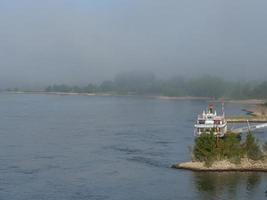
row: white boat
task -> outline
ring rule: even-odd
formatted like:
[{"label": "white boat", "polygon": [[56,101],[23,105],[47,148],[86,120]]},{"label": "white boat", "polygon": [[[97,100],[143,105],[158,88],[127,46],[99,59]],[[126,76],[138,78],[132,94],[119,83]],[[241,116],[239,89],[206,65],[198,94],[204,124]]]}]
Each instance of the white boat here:
[{"label": "white boat", "polygon": [[215,136],[219,137],[223,137],[226,134],[227,130],[227,122],[225,118],[224,109],[223,103],[222,105],[222,115],[217,115],[217,113],[214,109],[212,104],[211,103],[208,107],[207,111],[203,111],[202,115],[198,115],[196,124],[194,126],[195,129],[194,132],[196,136],[200,136],[203,133],[209,133],[213,132]]}]

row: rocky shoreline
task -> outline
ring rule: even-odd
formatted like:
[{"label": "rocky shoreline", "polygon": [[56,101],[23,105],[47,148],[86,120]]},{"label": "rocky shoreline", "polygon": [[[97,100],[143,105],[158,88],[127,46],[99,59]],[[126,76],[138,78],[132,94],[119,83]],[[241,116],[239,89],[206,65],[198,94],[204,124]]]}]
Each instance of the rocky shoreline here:
[{"label": "rocky shoreline", "polygon": [[242,159],[240,163],[238,164],[231,163],[231,162],[227,160],[219,161],[214,162],[210,167],[205,166],[204,162],[192,162],[194,161],[188,162],[180,163],[173,165],[172,164],[172,168],[177,169],[181,169],[195,171],[215,171],[213,172],[220,171],[254,171],[267,172],[267,162],[266,160],[260,161],[256,161],[248,159]]}]

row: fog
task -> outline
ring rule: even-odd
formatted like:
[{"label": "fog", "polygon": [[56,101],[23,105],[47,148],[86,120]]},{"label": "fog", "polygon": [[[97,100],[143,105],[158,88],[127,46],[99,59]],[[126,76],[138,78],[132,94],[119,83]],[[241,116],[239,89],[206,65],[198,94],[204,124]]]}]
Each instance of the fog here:
[{"label": "fog", "polygon": [[267,0],[204,0],[200,1],[192,0],[57,0],[0,0],[0,87],[19,86],[40,86],[54,83],[85,84],[89,82],[97,82],[109,79],[113,79],[116,74],[127,71],[151,71],[158,77],[163,79],[176,75],[188,77],[204,74],[214,74],[228,79],[251,80],[267,78],[267,28],[266,24],[267,14],[266,10]]}]

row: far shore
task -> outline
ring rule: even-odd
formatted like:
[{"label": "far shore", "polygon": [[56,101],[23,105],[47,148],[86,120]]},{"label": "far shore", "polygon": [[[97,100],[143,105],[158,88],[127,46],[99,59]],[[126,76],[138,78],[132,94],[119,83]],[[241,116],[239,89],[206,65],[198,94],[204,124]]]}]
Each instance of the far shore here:
[{"label": "far shore", "polygon": [[213,163],[211,167],[209,167],[205,166],[204,162],[186,162],[173,165],[172,168],[177,169],[181,169],[195,171],[202,171],[206,172],[211,171],[217,172],[215,171],[256,171],[267,172],[267,162],[266,160],[262,161],[255,161],[247,159],[242,159],[240,163],[241,164],[236,164],[232,163],[229,161],[225,160],[221,161],[217,161]]},{"label": "far shore", "polygon": [[91,96],[140,96],[150,98],[156,98],[164,100],[212,100],[212,98],[206,97],[198,97],[188,96],[174,97],[158,95],[150,95],[132,94],[125,94],[107,93],[86,93],[68,92],[55,92],[37,91],[7,91],[4,93],[17,94],[38,94],[57,95],[72,95]]},{"label": "far shore", "polygon": [[68,92],[54,92],[38,91],[6,91],[3,93],[18,94],[39,94],[56,95],[81,95],[88,96],[105,95],[110,95],[112,94],[102,93],[84,93]]},{"label": "far shore", "polygon": [[[106,93],[87,93],[67,92],[55,92],[37,91],[4,91],[4,93],[19,94],[38,94],[57,95],[73,95],[92,96],[141,96],[149,98],[155,98],[165,100],[205,100],[216,103],[217,102],[221,102],[221,100],[214,100],[214,98],[209,97],[205,97],[185,96],[173,96],[153,95],[148,95],[130,94],[126,94]],[[227,99],[223,102],[230,103],[234,103],[248,105],[261,105],[266,102],[266,100],[258,99],[249,99],[239,100]]]},{"label": "far shore", "polygon": [[265,103],[266,101],[267,100],[259,99],[247,99],[243,100],[231,100],[225,101],[229,103],[234,103],[248,105],[261,105]]}]

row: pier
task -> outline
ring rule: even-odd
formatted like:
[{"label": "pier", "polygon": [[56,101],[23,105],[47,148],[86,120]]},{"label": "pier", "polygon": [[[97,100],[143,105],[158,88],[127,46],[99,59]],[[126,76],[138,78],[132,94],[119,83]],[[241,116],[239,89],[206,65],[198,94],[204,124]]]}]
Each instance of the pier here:
[{"label": "pier", "polygon": [[226,118],[227,123],[248,123],[246,122],[253,123],[267,123],[267,116],[263,116],[265,117],[261,116],[262,117],[255,116],[248,117],[246,116],[242,117],[244,116],[239,116],[241,117],[230,117]]}]

